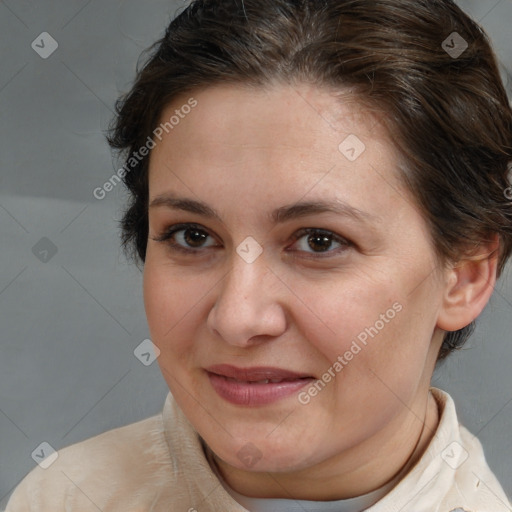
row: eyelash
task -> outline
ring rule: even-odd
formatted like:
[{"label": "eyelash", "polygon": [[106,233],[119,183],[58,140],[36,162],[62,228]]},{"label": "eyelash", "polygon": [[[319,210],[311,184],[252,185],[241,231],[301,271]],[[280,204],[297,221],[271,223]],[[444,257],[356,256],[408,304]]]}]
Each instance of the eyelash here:
[{"label": "eyelash", "polygon": [[[325,235],[331,238],[332,242],[338,243],[342,246],[334,250],[328,250],[324,252],[316,252],[309,253],[305,251],[292,251],[295,252],[305,252],[307,258],[317,259],[331,257],[338,254],[353,245],[350,241],[328,230],[317,228],[301,228],[292,235],[292,241],[293,243],[305,236],[310,235]],[[166,243],[171,250],[190,255],[192,254],[197,255],[201,252],[202,247],[195,249],[189,249],[177,244],[170,239],[178,232],[190,229],[194,229],[210,236],[207,229],[198,224],[190,223],[185,224],[177,224],[170,227],[157,237],[151,238],[157,242]]]}]

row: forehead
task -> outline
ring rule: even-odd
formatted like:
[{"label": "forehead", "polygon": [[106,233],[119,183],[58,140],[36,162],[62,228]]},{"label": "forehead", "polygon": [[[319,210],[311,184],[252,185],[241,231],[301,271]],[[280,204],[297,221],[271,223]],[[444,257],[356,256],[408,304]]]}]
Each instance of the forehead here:
[{"label": "forehead", "polygon": [[[331,91],[311,85],[301,84],[293,86],[285,84],[276,84],[263,87],[253,87],[243,84],[225,84],[210,87],[188,94],[182,94],[163,110],[160,120],[162,126],[172,118],[180,124],[172,127],[173,138],[179,140],[186,138],[191,145],[198,139],[212,144],[247,145],[259,142],[267,142],[266,146],[283,146],[287,143],[314,141],[320,133],[325,140],[327,136],[326,145],[334,143],[336,147],[341,135],[358,134],[362,137],[366,134],[370,134],[372,139],[390,142],[386,129],[379,122],[379,113],[364,104],[353,94],[348,91]],[[198,103],[192,111],[187,106],[192,98]],[[179,120],[176,115],[183,111],[181,115]]]},{"label": "forehead", "polygon": [[[398,157],[386,130],[375,113],[349,93],[336,96],[330,91],[309,85],[295,86],[282,85],[257,89],[239,85],[221,85],[182,95],[165,108],[160,119],[163,127],[174,116],[172,129],[165,131],[150,155],[150,199],[170,189],[213,201],[223,193],[246,194],[246,200],[257,208],[263,197],[278,207],[307,195],[321,194],[344,200],[350,199],[353,205],[362,210],[369,207],[375,211],[388,207],[400,187],[396,170]],[[185,108],[192,101],[197,103],[193,109]]]}]

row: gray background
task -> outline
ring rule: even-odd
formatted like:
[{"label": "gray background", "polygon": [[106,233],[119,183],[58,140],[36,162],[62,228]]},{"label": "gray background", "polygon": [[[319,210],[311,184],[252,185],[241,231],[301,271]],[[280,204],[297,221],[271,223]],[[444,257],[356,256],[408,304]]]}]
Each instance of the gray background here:
[{"label": "gray background", "polygon": [[[119,249],[118,224],[126,194],[120,184],[101,201],[92,196],[93,189],[102,185],[116,169],[103,136],[117,96],[128,89],[140,52],[160,36],[170,17],[185,5],[181,2],[128,0],[12,0],[0,2],[0,262],[0,510],[14,487],[35,464],[30,454],[44,440],[57,449],[111,429],[158,413],[168,391],[156,363],[145,367],[132,352],[149,335],[143,309],[141,272],[126,262]],[[478,324],[478,330],[463,352],[453,356],[435,375],[433,384],[452,393],[462,422],[481,439],[491,466],[507,491],[512,497],[512,445],[510,436],[512,421],[511,350],[512,280],[510,266]],[[510,91],[512,87],[512,0],[464,0],[459,3],[490,32]],[[33,40],[46,30],[60,45],[50,57],[44,60],[30,47]],[[47,263],[34,256],[34,246],[49,250]]]}]

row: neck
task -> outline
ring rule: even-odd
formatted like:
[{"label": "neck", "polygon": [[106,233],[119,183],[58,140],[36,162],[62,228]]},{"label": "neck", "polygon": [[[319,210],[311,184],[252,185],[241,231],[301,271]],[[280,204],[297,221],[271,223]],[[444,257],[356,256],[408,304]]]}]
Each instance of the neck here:
[{"label": "neck", "polygon": [[230,487],[240,494],[257,498],[283,498],[316,501],[332,501],[352,498],[367,494],[384,486],[395,479],[400,480],[418,461],[424,453],[436,431],[439,421],[438,407],[430,392],[422,408],[424,414],[418,415],[411,411],[398,422],[389,423],[387,429],[362,444],[312,467],[290,473],[273,473],[251,472],[232,467],[213,454],[213,458],[221,476]]}]

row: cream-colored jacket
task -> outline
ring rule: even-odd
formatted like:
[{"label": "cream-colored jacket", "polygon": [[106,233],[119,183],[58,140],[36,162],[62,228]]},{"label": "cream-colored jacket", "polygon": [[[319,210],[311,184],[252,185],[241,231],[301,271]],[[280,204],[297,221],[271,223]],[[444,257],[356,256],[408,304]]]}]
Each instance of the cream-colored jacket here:
[{"label": "cream-colored jacket", "polygon": [[[105,433],[60,450],[57,459],[46,469],[36,466],[17,487],[7,505],[6,512],[239,512],[247,511],[227,493],[211,468],[204,454],[200,439],[169,393],[161,414]],[[503,490],[486,463],[481,445],[464,427],[459,426],[453,401],[445,392],[431,388],[441,411],[440,423],[435,436],[421,459],[390,493],[370,508],[367,512],[511,512],[512,508]]]}]

